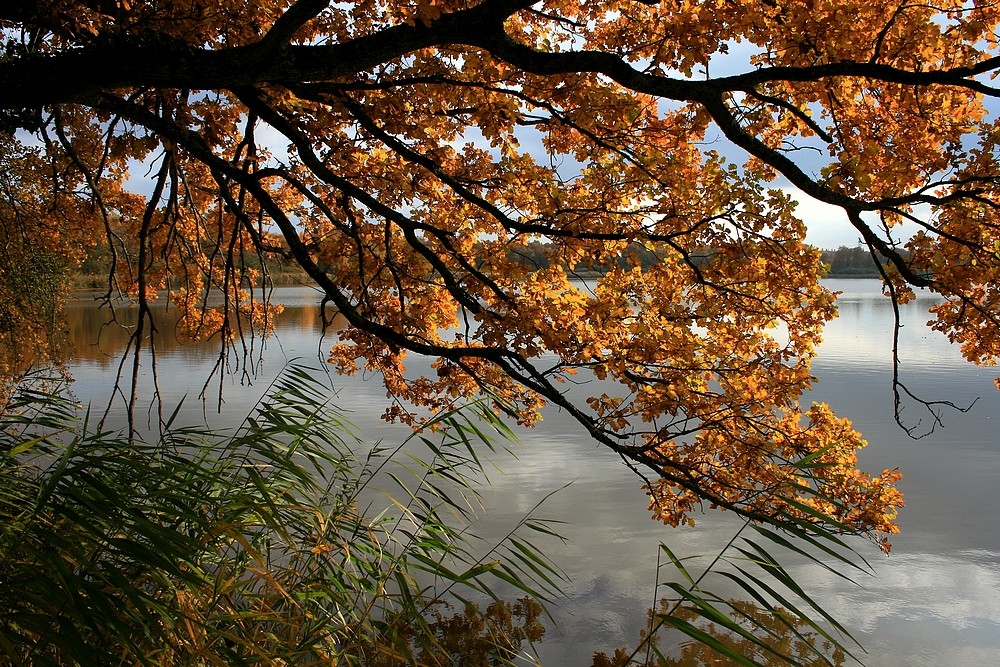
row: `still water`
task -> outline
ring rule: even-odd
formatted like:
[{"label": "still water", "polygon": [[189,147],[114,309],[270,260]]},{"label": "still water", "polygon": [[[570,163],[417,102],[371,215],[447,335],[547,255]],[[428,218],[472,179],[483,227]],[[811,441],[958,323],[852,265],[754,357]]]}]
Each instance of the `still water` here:
[{"label": "still water", "polygon": [[[791,569],[811,594],[855,635],[867,653],[857,653],[870,666],[949,665],[960,667],[1000,664],[1000,441],[1000,394],[992,384],[1000,369],[979,369],[964,362],[944,338],[924,326],[933,297],[922,296],[902,309],[901,380],[920,398],[971,407],[965,414],[946,408],[939,412],[944,425],[915,440],[894,423],[890,357],[892,311],[875,280],[830,281],[829,288],[841,291],[839,319],[830,325],[814,373],[820,380],[809,399],[828,402],[840,415],[849,416],[871,444],[861,454],[862,468],[872,471],[899,466],[905,476],[901,484],[908,505],[900,514],[901,531],[888,558],[862,544],[858,547],[875,568],[876,576],[860,578],[861,586],[853,586],[815,566]],[[658,545],[663,541],[678,555],[715,554],[739,527],[731,518],[706,510],[694,528],[669,529],[649,519],[639,481],[611,454],[591,442],[566,416],[551,411],[537,428],[518,431],[523,444],[515,460],[497,461],[506,474],[492,474],[486,513],[476,530],[481,536],[501,535],[545,496],[571,482],[547,500],[538,514],[567,522],[561,530],[568,542],[548,544],[546,554],[567,573],[566,597],[553,613],[557,623],[536,648],[544,666],[589,666],[593,652],[634,646],[654,598]],[[276,298],[287,305],[272,339],[254,342],[252,384],[239,372],[208,384],[206,403],[193,400],[203,389],[218,356],[215,346],[180,345],[164,334],[156,344],[160,392],[168,409],[187,395],[185,421],[227,426],[243,418],[274,376],[291,359],[320,364],[331,342],[321,340],[316,291],[297,288],[280,290]],[[125,337],[90,300],[81,298],[70,305],[70,335],[77,352],[70,366],[76,397],[87,404],[105,405],[111,396]],[[379,420],[387,399],[376,378],[335,378],[340,404],[369,438],[399,438],[404,431]],[[920,405],[910,400],[901,412],[905,424],[924,434],[934,420]],[[151,368],[146,364],[141,392],[151,397]],[[424,365],[413,359],[409,370],[418,374]],[[220,408],[216,399],[221,388],[224,401]]]}]

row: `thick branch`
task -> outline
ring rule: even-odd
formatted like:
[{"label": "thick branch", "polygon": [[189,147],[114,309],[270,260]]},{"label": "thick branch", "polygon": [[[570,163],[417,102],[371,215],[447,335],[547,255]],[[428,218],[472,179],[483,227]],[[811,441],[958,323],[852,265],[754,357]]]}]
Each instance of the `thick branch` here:
[{"label": "thick branch", "polygon": [[[742,74],[699,82],[642,73],[617,55],[599,51],[540,52],[511,38],[503,30],[503,23],[511,14],[535,4],[529,0],[488,0],[471,9],[448,13],[428,24],[397,25],[338,44],[287,45],[294,32],[325,8],[324,0],[302,0],[279,19],[261,41],[247,46],[217,50],[196,48],[179,41],[152,43],[139,37],[48,55],[23,56],[0,63],[0,109],[21,109],[68,102],[94,102],[100,92],[123,88],[157,87],[213,90],[237,88],[265,83],[330,81],[362,72],[424,48],[458,45],[475,46],[530,73],[549,75],[581,72],[602,73],[631,90],[676,100],[701,101],[728,91],[752,91],[760,84],[777,81],[814,81],[834,77],[858,77],[901,84],[961,86],[989,96],[1000,96],[1000,91],[974,78],[1000,68],[1000,58],[990,58],[974,65],[944,70],[910,71],[871,62],[838,62],[805,67],[766,67]],[[23,22],[27,4],[22,1],[1,11],[0,17]]]},{"label": "thick branch", "polygon": [[531,3],[505,0],[487,0],[472,9],[446,14],[430,24],[398,25],[338,44],[288,46],[281,50],[282,58],[274,57],[277,47],[310,17],[310,12],[318,12],[314,2],[295,4],[289,13],[280,18],[262,41],[247,46],[215,50],[193,47],[178,40],[152,42],[141,36],[126,39],[114,38],[106,45],[65,51],[57,54],[24,56],[0,62],[0,109],[23,109],[68,102],[97,103],[101,92],[126,88],[178,88],[209,90],[230,89],[268,82],[329,80],[355,74],[424,48],[451,43],[461,43],[467,32],[497,32],[510,14]]}]

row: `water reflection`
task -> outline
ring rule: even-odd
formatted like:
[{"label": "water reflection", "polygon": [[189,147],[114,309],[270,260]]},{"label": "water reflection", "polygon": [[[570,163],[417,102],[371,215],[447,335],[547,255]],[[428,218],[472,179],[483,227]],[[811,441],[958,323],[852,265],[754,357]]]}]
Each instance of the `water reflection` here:
[{"label": "water reflection", "polygon": [[828,608],[836,617],[850,621],[850,625],[869,637],[863,642],[869,654],[866,665],[960,665],[975,666],[996,664],[1000,631],[1000,599],[996,594],[1000,589],[1000,552],[978,550],[952,551],[939,553],[903,552],[892,556],[887,563],[878,565],[878,577],[866,579],[861,588],[845,589],[819,568],[799,572],[817,594],[830,601]]},{"label": "water reflection", "polygon": [[[67,336],[74,359],[80,362],[97,362],[117,365],[121,354],[128,344],[131,332],[137,324],[137,310],[126,303],[117,304],[114,308],[103,304],[96,295],[79,295],[67,304],[66,311],[68,329]],[[321,333],[323,329],[319,306],[319,298],[314,290],[302,288],[290,288],[281,291],[280,300],[285,306],[278,324],[278,332],[313,335]],[[218,342],[210,341],[206,344],[197,344],[182,340],[175,335],[180,318],[176,308],[161,300],[152,306],[155,325],[161,334],[155,341],[157,350],[167,355],[188,354],[199,356],[215,356]],[[335,331],[347,322],[339,314],[330,330]]]},{"label": "water reflection", "polygon": [[[891,301],[879,296],[880,288],[877,280],[831,280],[825,282],[829,288],[841,292],[837,302],[839,317],[828,325],[820,348],[819,367],[847,366],[853,371],[862,373],[884,368],[887,362],[894,322]],[[943,334],[932,330],[925,325],[932,318],[927,309],[941,302],[940,298],[928,292],[920,291],[912,302],[901,308],[899,338],[901,363],[906,370],[925,370],[937,368],[944,364],[962,368],[967,366],[957,347],[949,344]]]},{"label": "water reflection", "polygon": [[[862,467],[871,470],[899,466],[906,476],[901,483],[907,502],[891,558],[865,551],[879,573],[856,588],[814,567],[798,573],[819,601],[847,626],[868,650],[865,662],[869,666],[926,665],[977,666],[994,663],[1000,649],[1000,520],[993,509],[1000,501],[1000,454],[997,441],[1000,395],[991,384],[996,370],[971,368],[942,337],[924,326],[932,300],[923,295],[902,310],[902,378],[920,396],[974,406],[967,414],[943,411],[944,428],[921,440],[910,439],[893,422],[889,347],[893,313],[875,281],[831,281],[831,288],[841,290],[840,318],[829,326],[814,372],[821,379],[808,399],[828,402],[838,413],[849,416],[871,444],[861,454]],[[667,529],[649,519],[638,481],[613,454],[594,444],[565,414],[550,410],[536,429],[518,432],[524,442],[516,460],[500,457],[486,498],[487,514],[473,529],[488,541],[504,533],[516,519],[551,492],[572,482],[543,505],[542,514],[564,520],[568,544],[551,543],[546,551],[571,577],[566,599],[554,612],[558,627],[550,628],[538,648],[543,665],[559,667],[590,664],[594,652],[629,644],[646,622],[646,610],[653,604],[658,544],[665,540],[678,555],[715,554],[738,527],[730,516],[705,511],[694,529]],[[226,379],[225,403],[217,410],[191,400],[183,418],[191,423],[209,420],[218,426],[243,417],[288,359],[304,357],[322,363],[332,340],[320,341],[319,295],[310,289],[281,290],[279,300],[289,305],[279,319],[275,337],[263,344],[262,361],[250,386],[238,379]],[[74,390],[81,401],[99,403],[110,397],[114,370],[127,339],[123,330],[103,328],[104,316],[88,301],[76,301],[70,310],[71,334],[78,354],[70,369],[77,380]],[[218,347],[181,344],[165,336],[156,344],[167,403],[200,390]],[[399,428],[381,421],[386,391],[377,383],[362,376],[335,378],[340,403],[369,438],[392,438]],[[413,375],[428,367],[425,361],[410,357],[407,362]],[[910,404],[903,417],[919,421],[928,417]],[[170,331],[176,322],[165,312],[160,330]]]}]

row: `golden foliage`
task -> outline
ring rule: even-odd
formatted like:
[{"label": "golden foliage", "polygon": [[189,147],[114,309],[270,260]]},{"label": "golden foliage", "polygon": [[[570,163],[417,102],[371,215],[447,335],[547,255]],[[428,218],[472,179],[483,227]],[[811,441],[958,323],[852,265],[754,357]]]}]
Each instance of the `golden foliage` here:
[{"label": "golden foliage", "polygon": [[[103,237],[117,250],[109,285],[143,302],[165,289],[181,310],[185,333],[230,343],[244,331],[267,331],[278,309],[258,294],[268,284],[261,257],[281,253],[299,263],[324,292],[329,311],[348,320],[329,356],[340,372],[380,372],[396,402],[386,416],[415,421],[414,408],[439,409],[485,389],[522,423],[536,422],[545,403],[569,412],[592,437],[655,475],[647,485],[655,518],[677,525],[702,501],[765,521],[807,507],[866,534],[895,532],[897,471],[871,476],[856,470],[860,436],[825,406],[800,406],[824,325],[835,316],[834,296],[820,284],[821,264],[785,183],[841,210],[883,265],[891,298],[904,303],[914,287],[927,287],[945,297],[932,322],[979,364],[994,364],[1000,351],[1000,248],[997,244],[1000,127],[986,103],[1000,94],[987,81],[997,70],[998,6],[983,3],[711,2],[431,0],[412,2],[292,0],[179,2],[50,0],[0,11],[8,45],[1,67],[0,121],[36,142],[38,150],[6,143],[7,163],[20,151],[39,164],[21,187],[34,194],[25,234],[52,254],[72,260],[77,244]],[[436,377],[411,377],[404,366],[407,353],[432,355]],[[533,268],[518,253],[533,242],[544,248],[544,262]],[[576,267],[604,267],[586,286],[573,279]],[[656,258],[652,263],[624,260],[636,248]],[[919,229],[911,239],[898,235],[904,221]]]}]

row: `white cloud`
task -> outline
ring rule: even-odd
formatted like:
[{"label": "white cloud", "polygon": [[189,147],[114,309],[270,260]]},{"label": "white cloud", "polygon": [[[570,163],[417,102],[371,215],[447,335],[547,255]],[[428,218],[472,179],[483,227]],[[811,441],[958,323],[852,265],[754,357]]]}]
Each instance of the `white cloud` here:
[{"label": "white cloud", "polygon": [[[861,241],[861,235],[850,223],[845,212],[837,206],[827,204],[811,197],[793,186],[785,186],[780,188],[797,202],[796,213],[807,225],[807,242],[823,249],[835,249],[841,246],[856,247]],[[919,228],[915,223],[907,222],[892,228],[893,239],[898,242],[907,240],[917,232]],[[878,220],[870,217],[868,221],[872,228],[880,237],[885,238],[885,234],[880,229]],[[929,212],[925,207],[917,207],[914,212],[917,217],[926,218]]]},{"label": "white cloud", "polygon": [[782,189],[797,202],[796,211],[797,216],[805,222],[808,230],[806,239],[808,243],[824,249],[834,249],[841,246],[857,246],[860,235],[850,224],[844,211],[838,207],[821,202],[807,195],[796,188],[787,187]]}]

